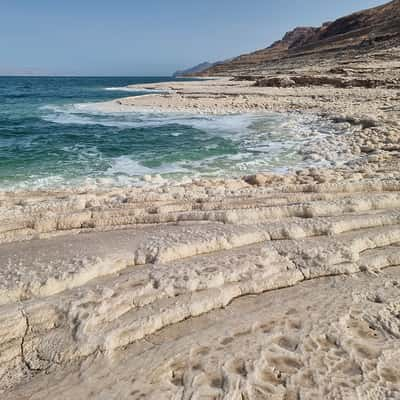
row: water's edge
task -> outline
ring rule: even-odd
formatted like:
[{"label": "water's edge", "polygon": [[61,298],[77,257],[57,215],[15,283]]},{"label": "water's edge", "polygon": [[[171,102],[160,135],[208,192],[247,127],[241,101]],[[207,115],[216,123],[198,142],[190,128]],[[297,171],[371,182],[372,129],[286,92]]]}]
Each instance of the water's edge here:
[{"label": "water's edge", "polygon": [[351,131],[319,117],[300,113],[290,114],[267,113],[263,114],[208,115],[147,112],[105,113],[97,106],[100,102],[127,96],[147,94],[148,90],[137,92],[127,87],[127,84],[161,82],[168,78],[0,78],[0,189],[12,190],[17,189],[44,188],[83,185],[142,185],[144,175],[157,175],[158,180],[168,179],[183,180],[201,176],[210,177],[239,176],[259,171],[284,172],[308,165],[331,166],[348,160],[351,154],[344,141],[336,140]]}]

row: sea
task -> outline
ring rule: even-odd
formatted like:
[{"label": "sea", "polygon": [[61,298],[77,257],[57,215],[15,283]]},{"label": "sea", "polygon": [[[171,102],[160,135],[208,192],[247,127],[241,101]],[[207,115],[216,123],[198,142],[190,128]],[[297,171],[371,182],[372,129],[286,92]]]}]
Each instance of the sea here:
[{"label": "sea", "polygon": [[[272,113],[215,115],[167,112],[163,113],[137,111],[108,113],[96,108],[99,103],[123,97],[147,95],[152,91],[129,89],[128,85],[172,81],[169,77],[4,77],[0,78],[0,190],[43,189],[69,187],[142,185],[147,182],[179,181],[202,177],[226,177],[241,176],[259,171],[285,172],[302,167],[313,161],[304,161],[304,150],[328,138],[334,140],[335,135],[347,134],[332,123],[317,117],[300,113]],[[333,161],[323,157],[317,161],[329,165]]]}]

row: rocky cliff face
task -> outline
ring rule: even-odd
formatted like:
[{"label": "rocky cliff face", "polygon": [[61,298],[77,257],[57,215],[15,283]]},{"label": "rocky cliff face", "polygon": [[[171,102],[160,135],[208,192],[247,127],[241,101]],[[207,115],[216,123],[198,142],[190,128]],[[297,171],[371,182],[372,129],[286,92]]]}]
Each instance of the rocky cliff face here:
[{"label": "rocky cliff face", "polygon": [[269,49],[279,48],[284,49],[289,49],[293,48],[300,47],[308,42],[313,38],[314,38],[318,29],[313,27],[298,27],[293,30],[288,32],[287,32],[281,40],[277,41],[270,46]]},{"label": "rocky cliff face", "polygon": [[230,75],[262,72],[262,68],[267,67],[283,60],[290,60],[299,65],[304,60],[310,62],[313,58],[313,62],[323,59],[341,57],[347,54],[351,57],[353,53],[366,52],[379,48],[386,48],[400,45],[400,0],[395,0],[384,5],[352,14],[338,19],[332,22],[327,22],[318,28],[310,27],[298,27],[284,35],[284,37],[267,48],[248,54],[242,55],[228,62],[215,66],[203,71],[202,75]]}]

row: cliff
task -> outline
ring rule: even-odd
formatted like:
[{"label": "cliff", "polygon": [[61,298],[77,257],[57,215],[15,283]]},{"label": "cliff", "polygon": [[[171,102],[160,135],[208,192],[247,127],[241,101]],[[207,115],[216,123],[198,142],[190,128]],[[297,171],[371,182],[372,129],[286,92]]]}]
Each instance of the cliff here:
[{"label": "cliff", "polygon": [[214,66],[203,71],[201,75],[230,75],[250,73],[261,73],[263,68],[272,66],[285,60],[298,65],[333,58],[351,56],[357,53],[364,53],[381,48],[388,48],[400,45],[400,0],[395,0],[385,5],[354,13],[331,22],[327,22],[318,27],[298,27],[285,34],[283,38],[264,49],[240,56],[230,61]]}]

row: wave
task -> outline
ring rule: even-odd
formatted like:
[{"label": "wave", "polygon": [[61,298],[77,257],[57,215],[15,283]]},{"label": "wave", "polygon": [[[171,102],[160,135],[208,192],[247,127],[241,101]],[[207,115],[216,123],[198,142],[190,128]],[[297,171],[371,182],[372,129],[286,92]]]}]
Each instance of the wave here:
[{"label": "wave", "polygon": [[135,88],[127,86],[124,86],[120,87],[108,87],[104,88],[104,90],[109,91],[119,91],[137,93],[166,93],[170,91],[166,90],[157,89],[141,88]]},{"label": "wave", "polygon": [[253,114],[208,115],[202,115],[182,113],[166,113],[144,112],[105,112],[97,105],[100,103],[77,103],[77,104],[62,106],[48,105],[41,108],[42,112],[42,119],[46,121],[61,124],[96,125],[119,128],[154,128],[174,125],[178,125],[192,128],[210,133],[220,134],[244,134],[257,117]]},{"label": "wave", "polygon": [[[346,142],[339,139],[340,135],[348,133],[329,121],[309,114],[293,114],[275,113],[212,115],[181,113],[160,113],[147,111],[125,112],[105,112],[100,103],[89,102],[66,105],[48,105],[41,108],[41,115],[44,120],[59,124],[78,125],[71,130],[83,133],[81,147],[67,146],[62,149],[68,154],[71,170],[64,178],[68,180],[67,175],[77,177],[86,184],[117,185],[142,185],[144,175],[160,176],[160,180],[171,179],[178,180],[184,177],[209,176],[240,176],[250,173],[265,171],[285,172],[308,166],[324,166],[337,165],[350,159]],[[99,128],[85,130],[85,126],[98,125]],[[162,165],[152,166],[156,160]],[[97,142],[98,148],[92,146]],[[70,127],[61,131],[69,131]]]},{"label": "wave", "polygon": [[165,163],[159,166],[155,167],[148,167],[144,166],[141,162],[134,159],[128,156],[121,156],[111,160],[111,167],[106,171],[105,175],[117,175],[122,174],[130,176],[141,176],[155,174],[164,174],[183,173],[187,173],[191,171],[178,165],[178,163]]}]

